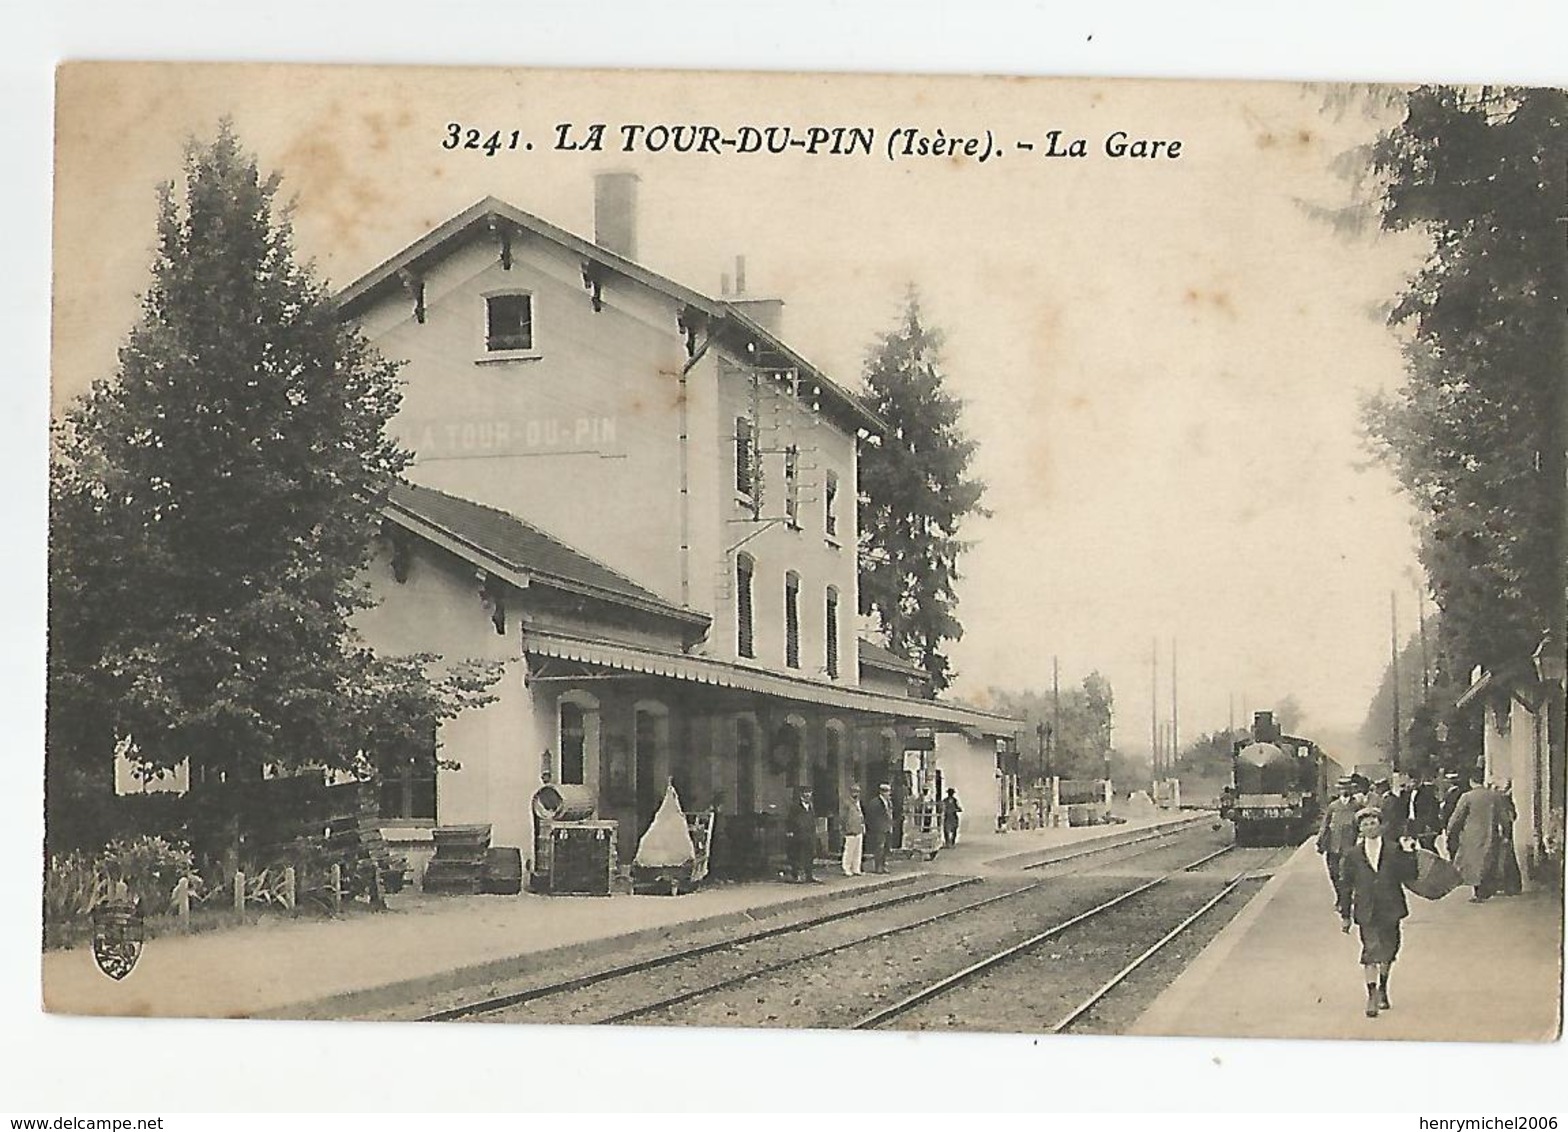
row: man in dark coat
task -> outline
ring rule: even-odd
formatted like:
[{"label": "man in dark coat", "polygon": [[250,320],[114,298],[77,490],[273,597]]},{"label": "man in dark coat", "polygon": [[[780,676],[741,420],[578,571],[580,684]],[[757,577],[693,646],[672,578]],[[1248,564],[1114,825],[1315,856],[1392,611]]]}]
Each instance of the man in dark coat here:
[{"label": "man in dark coat", "polygon": [[1324,856],[1326,868],[1334,887],[1336,907],[1339,906],[1341,895],[1340,864],[1343,857],[1355,843],[1357,834],[1357,814],[1360,808],[1355,799],[1353,779],[1346,777],[1338,781],[1340,796],[1332,800],[1325,810],[1316,842],[1316,851]]},{"label": "man in dark coat", "polygon": [[962,808],[956,795],[955,789],[949,787],[942,802],[942,823],[945,848],[951,848],[955,846],[958,833]]},{"label": "man in dark coat", "polygon": [[1403,817],[1403,833],[1416,839],[1420,847],[1435,852],[1441,804],[1429,774],[1424,774],[1418,779],[1413,779],[1399,795],[1399,803]]},{"label": "man in dark coat", "polygon": [[1439,806],[1438,825],[1439,831],[1445,831],[1445,844],[1450,860],[1454,858],[1455,844],[1448,842],[1446,832],[1456,808],[1459,800],[1468,789],[1468,779],[1463,775],[1456,773],[1448,773],[1445,779],[1445,787]]},{"label": "man in dark coat", "polygon": [[1382,826],[1385,836],[1397,838],[1404,834],[1404,816],[1399,804],[1399,795],[1393,792],[1391,778],[1377,779],[1368,798],[1368,804],[1378,808],[1383,816]]},{"label": "man in dark coat", "polygon": [[867,842],[873,858],[873,872],[886,874],[889,843],[893,823],[892,790],[891,784],[881,784],[877,795],[864,808]]},{"label": "man in dark coat", "polygon": [[1345,853],[1340,862],[1339,908],[1343,931],[1348,932],[1353,922],[1358,926],[1362,945],[1360,960],[1367,992],[1365,1013],[1370,1018],[1391,1007],[1388,994],[1389,973],[1400,948],[1400,921],[1409,914],[1403,885],[1416,877],[1415,841],[1407,837],[1397,840],[1383,837],[1381,810],[1368,806],[1357,815],[1360,840]]},{"label": "man in dark coat", "polygon": [[814,870],[816,831],[816,818],[811,790],[803,789],[798,792],[797,802],[792,806],[787,825],[790,837],[790,866],[792,879],[799,882],[815,883]]}]

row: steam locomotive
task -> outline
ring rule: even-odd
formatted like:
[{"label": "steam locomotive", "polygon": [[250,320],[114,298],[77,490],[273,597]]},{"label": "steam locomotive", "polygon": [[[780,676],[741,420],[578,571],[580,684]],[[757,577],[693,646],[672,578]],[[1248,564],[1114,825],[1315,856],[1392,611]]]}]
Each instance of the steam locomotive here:
[{"label": "steam locomotive", "polygon": [[1328,759],[1312,740],[1282,734],[1271,712],[1256,712],[1251,737],[1236,741],[1233,752],[1231,782],[1220,813],[1234,823],[1236,845],[1277,845],[1298,843],[1317,825],[1329,796]]}]

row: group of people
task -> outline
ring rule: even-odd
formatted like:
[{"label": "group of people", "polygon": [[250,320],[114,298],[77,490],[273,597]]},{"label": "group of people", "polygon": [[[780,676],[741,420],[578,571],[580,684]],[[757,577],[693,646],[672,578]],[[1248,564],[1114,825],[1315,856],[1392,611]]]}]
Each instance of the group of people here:
[{"label": "group of people", "polygon": [[1388,778],[1370,782],[1361,774],[1339,779],[1338,796],[1325,808],[1316,848],[1323,855],[1333,884],[1342,931],[1358,927],[1362,945],[1360,958],[1367,995],[1365,1014],[1372,1018],[1391,1008],[1388,987],[1390,971],[1400,949],[1400,922],[1409,914],[1404,886],[1418,877],[1417,849],[1436,852],[1439,841],[1478,903],[1498,894],[1517,894],[1523,887],[1512,838],[1516,811],[1506,788],[1467,784],[1462,775],[1449,774],[1441,797],[1431,775],[1412,780],[1396,792]]},{"label": "group of people", "polygon": [[[886,873],[894,821],[892,784],[883,783],[870,801],[862,803],[860,786],[852,785],[840,808],[839,818],[843,841],[840,865],[844,876],[863,876],[863,861],[869,850],[873,873]],[[797,793],[787,826],[790,840],[790,878],[798,882],[817,883],[814,874],[817,830],[813,791],[803,787]],[[962,809],[954,789],[949,788],[942,803],[943,844],[951,849],[956,843]]]}]

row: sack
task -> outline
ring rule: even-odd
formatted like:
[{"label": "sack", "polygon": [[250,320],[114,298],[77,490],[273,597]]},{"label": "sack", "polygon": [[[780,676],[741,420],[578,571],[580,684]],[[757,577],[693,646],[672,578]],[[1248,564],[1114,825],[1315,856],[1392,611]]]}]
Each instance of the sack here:
[{"label": "sack", "polygon": [[1462,876],[1454,865],[1434,852],[1424,849],[1417,849],[1415,853],[1417,869],[1416,878],[1406,884],[1408,890],[1428,900],[1439,900],[1464,882]]}]

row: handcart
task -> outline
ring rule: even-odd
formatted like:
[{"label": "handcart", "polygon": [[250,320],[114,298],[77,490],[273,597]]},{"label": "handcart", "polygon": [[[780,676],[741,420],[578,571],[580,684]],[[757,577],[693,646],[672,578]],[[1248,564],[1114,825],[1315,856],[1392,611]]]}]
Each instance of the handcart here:
[{"label": "handcart", "polygon": [[632,865],[633,893],[677,895],[694,890],[709,874],[713,832],[716,814],[713,810],[683,814],[694,853],[691,859],[675,865]]}]

